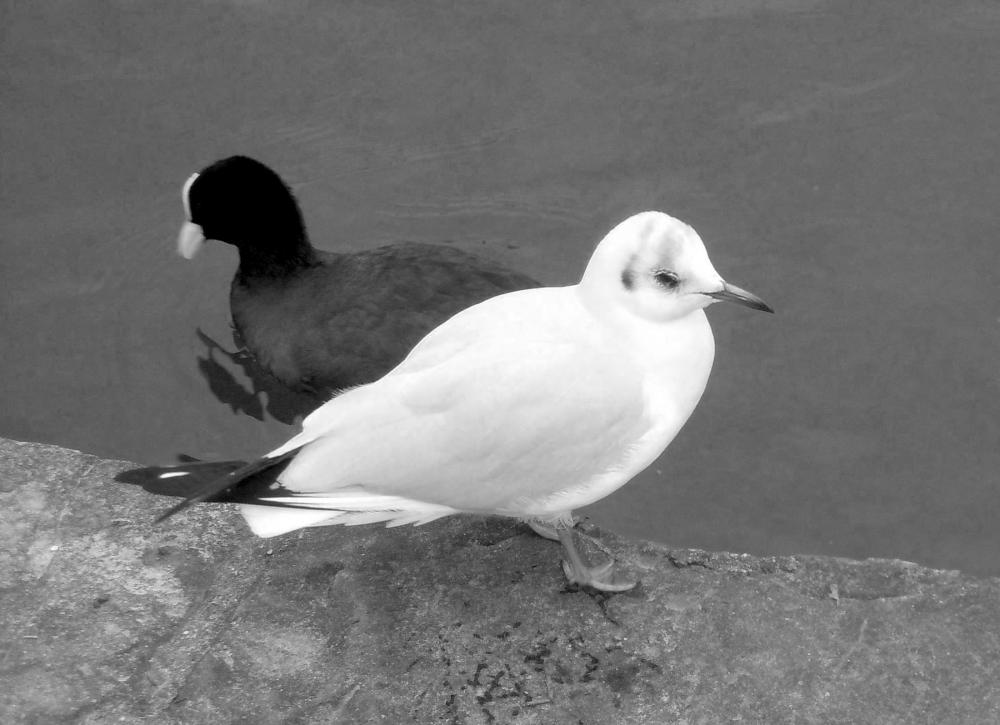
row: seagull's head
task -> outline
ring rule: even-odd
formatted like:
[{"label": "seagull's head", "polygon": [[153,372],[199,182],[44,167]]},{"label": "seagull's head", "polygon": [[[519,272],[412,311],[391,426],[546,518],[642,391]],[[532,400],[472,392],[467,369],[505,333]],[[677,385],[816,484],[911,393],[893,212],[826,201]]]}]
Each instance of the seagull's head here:
[{"label": "seagull's head", "polygon": [[182,197],[186,218],[178,239],[178,252],[189,260],[197,253],[206,239],[221,241],[245,249],[252,248],[259,249],[292,242],[305,235],[301,214],[293,195],[278,174],[261,162],[245,156],[232,156],[218,161],[189,177],[182,188]]},{"label": "seagull's head", "polygon": [[580,286],[606,303],[618,304],[642,318],[654,321],[667,321],[682,317],[717,301],[727,301],[770,313],[774,311],[757,296],[725,281],[712,265],[701,239],[692,227],[664,213],[651,211],[637,214],[623,221],[608,233],[595,250]]}]

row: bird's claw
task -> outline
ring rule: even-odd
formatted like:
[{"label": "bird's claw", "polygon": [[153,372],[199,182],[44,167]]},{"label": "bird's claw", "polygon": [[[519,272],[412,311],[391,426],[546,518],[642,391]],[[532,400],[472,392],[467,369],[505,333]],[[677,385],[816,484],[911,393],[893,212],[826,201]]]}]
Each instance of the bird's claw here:
[{"label": "bird's claw", "polygon": [[616,582],[614,575],[615,562],[613,560],[597,566],[586,567],[581,571],[576,571],[569,561],[563,560],[562,565],[564,573],[570,583],[604,592],[621,592],[630,590],[636,586],[637,582],[625,580]]}]

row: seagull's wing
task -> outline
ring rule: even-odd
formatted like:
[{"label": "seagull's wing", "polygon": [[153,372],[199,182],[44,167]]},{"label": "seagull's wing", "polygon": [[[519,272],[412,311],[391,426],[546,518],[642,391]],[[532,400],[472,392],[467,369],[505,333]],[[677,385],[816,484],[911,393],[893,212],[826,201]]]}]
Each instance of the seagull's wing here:
[{"label": "seagull's wing", "polygon": [[284,488],[318,502],[326,495],[334,498],[362,493],[404,499],[465,511],[518,513],[623,466],[630,449],[650,428],[639,371],[584,311],[571,288],[514,292],[465,311],[429,334],[402,364],[380,381],[342,394],[305,420],[303,432],[271,455],[302,446],[279,480]]}]

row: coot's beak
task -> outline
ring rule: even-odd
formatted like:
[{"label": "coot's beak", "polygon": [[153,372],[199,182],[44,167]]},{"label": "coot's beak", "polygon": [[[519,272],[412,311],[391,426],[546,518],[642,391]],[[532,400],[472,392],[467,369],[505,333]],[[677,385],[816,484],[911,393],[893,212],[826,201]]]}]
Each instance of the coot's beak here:
[{"label": "coot's beak", "polygon": [[192,259],[198,252],[206,239],[201,225],[193,223],[189,195],[191,187],[200,175],[194,172],[185,182],[182,189],[182,200],[185,210],[186,220],[178,235],[177,248],[179,254],[186,259]]},{"label": "coot's beak", "polygon": [[190,259],[194,257],[200,249],[205,241],[204,233],[201,226],[190,221],[185,221],[178,236],[177,246],[177,250],[180,255],[186,259]]},{"label": "coot's beak", "polygon": [[716,300],[731,302],[754,309],[770,313],[774,313],[773,309],[761,299],[752,293],[729,283],[723,281],[723,288],[715,292],[705,292],[704,294]]}]

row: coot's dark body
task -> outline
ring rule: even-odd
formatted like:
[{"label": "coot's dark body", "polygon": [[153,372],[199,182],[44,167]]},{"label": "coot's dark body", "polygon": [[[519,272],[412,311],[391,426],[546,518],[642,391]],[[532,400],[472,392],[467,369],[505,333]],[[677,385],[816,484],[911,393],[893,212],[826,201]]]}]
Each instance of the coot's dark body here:
[{"label": "coot's dark body", "polygon": [[192,222],[206,238],[230,243],[239,249],[240,263],[232,283],[230,301],[234,326],[258,364],[290,389],[326,397],[342,389],[375,380],[395,366],[426,333],[462,309],[504,292],[540,286],[534,279],[450,246],[402,242],[352,254],[316,250],[309,242],[299,208],[291,192],[275,172],[254,159],[238,156],[220,160],[193,177],[185,187],[185,203]]}]

